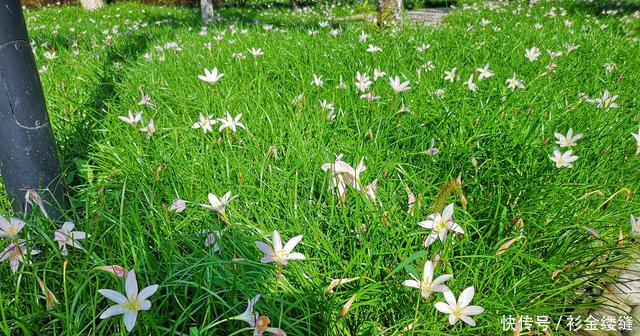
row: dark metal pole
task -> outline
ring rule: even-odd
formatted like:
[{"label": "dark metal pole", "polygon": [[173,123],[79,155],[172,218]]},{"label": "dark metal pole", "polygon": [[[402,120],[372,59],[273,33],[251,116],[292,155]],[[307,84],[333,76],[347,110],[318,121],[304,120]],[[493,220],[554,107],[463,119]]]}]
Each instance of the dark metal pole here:
[{"label": "dark metal pole", "polygon": [[35,190],[43,199],[49,215],[54,218],[60,217],[58,209],[64,208],[64,188],[50,124],[48,117],[42,88],[28,36],[20,0],[0,0],[0,173],[13,207],[17,211],[24,211],[26,190]]}]

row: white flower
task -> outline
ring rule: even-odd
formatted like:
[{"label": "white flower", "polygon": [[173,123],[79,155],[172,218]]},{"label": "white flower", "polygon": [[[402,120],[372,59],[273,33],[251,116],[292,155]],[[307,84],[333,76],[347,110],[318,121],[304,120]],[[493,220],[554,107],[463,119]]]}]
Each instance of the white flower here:
[{"label": "white flower", "polygon": [[559,57],[563,55],[562,51],[555,51],[547,50],[547,52],[551,58],[555,58]]},{"label": "white flower", "polygon": [[273,231],[273,249],[266,244],[260,241],[255,241],[255,245],[266,255],[261,260],[262,263],[276,262],[278,264],[283,266],[287,264],[289,260],[304,260],[305,256],[302,253],[292,252],[296,245],[302,240],[303,236],[299,235],[288,241],[283,248],[281,239],[278,231]]},{"label": "white flower", "polygon": [[367,50],[365,51],[372,53],[380,52],[383,50],[379,47],[371,44],[369,44]]},{"label": "white flower", "polygon": [[208,194],[208,199],[210,204],[201,204],[202,207],[213,210],[223,215],[225,214],[225,210],[230,201],[237,197],[237,195],[232,197],[230,192],[226,192],[220,199],[215,195],[211,193]]},{"label": "white flower", "polygon": [[364,74],[357,72],[356,77],[357,82],[355,84],[359,91],[363,93],[372,85],[372,83],[369,77],[366,73]]},{"label": "white flower", "polygon": [[598,106],[596,107],[605,108],[612,108],[614,109],[619,107],[617,103],[615,103],[615,101],[618,97],[618,95],[612,96],[610,96],[609,90],[605,90],[602,95],[601,98],[597,98],[593,99],[593,102]]},{"label": "white flower", "polygon": [[376,81],[380,78],[386,76],[386,73],[381,70],[382,69],[376,68],[375,67],[373,74],[373,80]]},{"label": "white flower", "polygon": [[248,305],[246,310],[241,314],[237,316],[229,318],[232,320],[240,320],[248,323],[250,327],[254,330],[254,336],[259,336],[266,332],[270,333],[276,336],[286,336],[286,333],[282,329],[278,328],[269,327],[270,319],[266,316],[261,316],[256,312],[254,312],[254,307],[260,297],[260,293],[248,301]]},{"label": "white flower", "polygon": [[22,229],[26,224],[25,222],[19,219],[12,217],[8,220],[0,215],[0,238],[15,238]]},{"label": "white flower", "polygon": [[56,53],[54,52],[45,51],[43,54],[44,58],[48,60],[52,60],[56,58]]},{"label": "white flower", "polygon": [[431,47],[430,44],[426,44],[422,43],[420,46],[416,47],[416,51],[421,52],[421,53],[426,51]]},{"label": "white flower", "polygon": [[512,78],[506,80],[506,83],[509,89],[510,88],[513,92],[517,88],[523,89],[524,88],[524,84],[523,81],[516,78],[516,74],[514,73]]},{"label": "white flower", "polygon": [[77,241],[92,237],[91,236],[81,231],[73,231],[75,225],[71,222],[65,222],[60,229],[56,230],[54,234],[54,240],[58,242],[58,244],[61,249],[61,253],[63,256],[67,256],[67,245],[73,247],[84,250],[79,241]]},{"label": "white flower", "polygon": [[341,74],[339,78],[339,83],[337,87],[338,89],[342,90],[346,90],[347,87],[343,80],[343,78]]},{"label": "white flower", "polygon": [[403,281],[403,285],[408,287],[417,288],[421,290],[421,294],[424,299],[428,298],[432,292],[438,292],[442,293],[450,290],[446,285],[442,284],[449,279],[454,276],[452,274],[448,274],[442,275],[435,279],[433,279],[434,271],[434,266],[432,261],[428,260],[425,264],[423,269],[422,280],[418,280],[414,275],[410,274],[412,280],[407,280]]},{"label": "white flower", "polygon": [[536,61],[540,55],[540,50],[536,47],[535,46],[529,49],[525,49],[525,57],[531,62]]},{"label": "white flower", "polygon": [[448,81],[453,82],[457,80],[458,78],[456,74],[457,68],[455,67],[448,71],[443,71],[445,72],[445,76],[444,79]]},{"label": "white flower", "polygon": [[606,73],[610,73],[614,71],[616,69],[617,65],[614,63],[605,63],[603,67],[604,67]]},{"label": "white flower", "polygon": [[634,216],[632,213],[630,216],[630,220],[631,224],[632,232],[634,235],[640,235],[640,217],[634,218]]},{"label": "white flower", "polygon": [[131,332],[135,325],[139,311],[145,311],[151,309],[151,302],[147,299],[157,291],[159,285],[151,285],[138,292],[138,284],[136,278],[135,272],[132,268],[127,274],[125,284],[125,296],[116,291],[108,289],[99,289],[98,292],[107,298],[115,302],[117,304],[110,307],[100,315],[101,320],[113,316],[123,314],[124,322],[127,331]]},{"label": "white flower", "polygon": [[378,182],[376,178],[375,180],[370,183],[366,186],[364,187],[364,191],[367,198],[370,202],[375,203],[376,196],[375,193],[377,188],[377,184]]},{"label": "white flower", "polygon": [[436,89],[434,92],[435,95],[441,98],[443,98],[445,94],[446,90],[443,88],[439,88],[441,89]]},{"label": "white flower", "polygon": [[567,51],[567,53],[569,53],[573,51],[578,49],[581,46],[579,45],[572,44],[566,43],[563,44],[563,45]]},{"label": "white flower", "polygon": [[28,209],[28,205],[35,203],[39,208],[43,215],[47,218],[49,218],[47,211],[42,198],[38,193],[37,191],[31,188],[27,188],[25,194],[24,202],[25,206],[24,209],[25,213],[26,213]]},{"label": "white flower", "polygon": [[215,231],[213,232],[208,232],[207,236],[204,243],[205,247],[209,247],[212,246],[214,252],[218,252],[221,250],[217,241],[220,240],[221,235],[221,231]]},{"label": "white flower", "polygon": [[205,68],[204,71],[205,75],[198,75],[198,78],[201,80],[211,84],[214,84],[220,80],[224,75],[223,73],[219,73],[217,68],[215,68],[210,71],[209,70]]},{"label": "white flower", "polygon": [[378,100],[380,100],[381,97],[380,96],[376,96],[374,91],[369,91],[371,92],[360,95],[360,98],[364,99],[370,102]]},{"label": "white flower", "polygon": [[201,113],[199,115],[199,121],[193,124],[192,127],[194,129],[200,128],[205,132],[203,133],[212,132],[213,132],[212,127],[212,125],[216,124],[218,121],[214,119],[213,120],[213,115],[210,115],[206,116]]},{"label": "white flower", "polygon": [[156,128],[155,123],[153,119],[150,119],[147,125],[147,126],[144,127],[139,129],[141,132],[146,132],[146,139],[149,140],[152,135],[152,134],[156,132]]},{"label": "white flower", "polygon": [[242,117],[242,113],[239,114],[232,118],[230,114],[227,110],[226,114],[226,118],[219,118],[217,119],[221,124],[219,128],[220,133],[221,132],[227,128],[231,129],[233,133],[236,133],[238,127],[243,128],[241,129],[246,129],[245,125],[239,122],[240,118]]},{"label": "white flower", "polygon": [[471,316],[482,314],[484,312],[484,308],[477,306],[469,306],[474,296],[474,286],[465,289],[457,300],[451,291],[443,292],[446,302],[438,302],[434,305],[437,310],[445,314],[449,314],[449,324],[454,325],[459,319],[472,326],[476,326],[476,323]]},{"label": "white flower", "polygon": [[634,138],[636,140],[637,144],[636,154],[640,154],[640,128],[638,132],[639,133],[631,133],[631,134]]},{"label": "white flower", "polygon": [[168,210],[170,211],[174,211],[180,213],[186,210],[186,201],[183,200],[179,198],[172,200],[172,205],[170,206]]},{"label": "white flower", "polygon": [[472,74],[469,79],[465,83],[472,92],[476,92],[477,90],[477,85],[473,82],[474,78],[474,77]]},{"label": "white flower", "polygon": [[419,222],[418,225],[424,228],[432,229],[431,233],[426,239],[424,243],[425,248],[429,246],[439,238],[443,242],[445,241],[448,230],[452,230],[461,234],[464,234],[463,229],[453,221],[452,217],[454,210],[454,203],[451,203],[445,207],[442,214],[436,212],[428,216],[428,218],[424,221]]},{"label": "white flower", "polygon": [[359,37],[359,41],[364,43],[365,42],[367,41],[370,36],[367,34],[366,34],[364,30],[362,30]]},{"label": "white flower", "polygon": [[249,53],[254,57],[258,57],[259,56],[264,55],[264,53],[261,48],[256,49],[254,48],[250,48],[252,49],[248,49]]},{"label": "white flower", "polygon": [[571,127],[567,132],[566,136],[560,133],[554,133],[554,135],[557,139],[556,144],[560,145],[560,147],[572,147],[577,145],[577,141],[583,137],[583,135],[582,134],[578,134],[574,135],[573,133],[573,129]]},{"label": "white flower", "polygon": [[[25,257],[27,253],[25,242],[26,240],[20,239],[17,246],[13,243],[9,244],[3,251],[0,255],[0,262],[9,261],[10,267],[13,273],[17,272],[20,262],[24,262]],[[40,253],[40,250],[31,250],[30,255],[35,255]]]},{"label": "white flower", "polygon": [[430,148],[426,150],[426,154],[432,156],[437,155],[439,152],[440,151],[439,148],[435,147],[435,139],[432,138]]},{"label": "white flower", "polygon": [[142,118],[142,112],[138,112],[137,114],[133,115],[132,111],[128,111],[128,116],[118,116],[119,119],[131,125],[132,126],[134,126],[140,122]]},{"label": "white flower", "polygon": [[476,71],[479,73],[478,80],[483,80],[484,78],[488,78],[493,76],[494,75],[489,69],[489,64],[488,64],[481,68],[477,68]]},{"label": "white flower", "polygon": [[569,150],[563,153],[562,153],[556,148],[553,153],[553,157],[550,157],[551,160],[555,162],[557,168],[567,167],[568,168],[572,168],[573,166],[572,162],[576,161],[579,157],[574,155],[572,155],[572,150]]},{"label": "white flower", "polygon": [[314,85],[322,88],[323,84],[322,76],[320,76],[313,74],[313,80],[311,81],[311,85]]},{"label": "white flower", "polygon": [[409,85],[409,81],[406,81],[401,83],[400,78],[397,76],[389,78],[391,87],[393,90],[395,94],[410,90],[411,88]]}]

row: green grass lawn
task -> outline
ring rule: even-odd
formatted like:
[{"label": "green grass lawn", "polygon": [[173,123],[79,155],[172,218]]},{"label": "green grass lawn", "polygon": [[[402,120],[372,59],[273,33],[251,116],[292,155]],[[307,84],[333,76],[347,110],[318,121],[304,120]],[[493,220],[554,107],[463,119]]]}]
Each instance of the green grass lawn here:
[{"label": "green grass lawn", "polygon": [[[487,6],[459,6],[439,29],[417,26],[381,30],[371,23],[332,21],[337,16],[358,12],[357,7],[222,9],[219,23],[202,28],[197,9],[156,7],[118,2],[93,13],[72,6],[25,11],[73,208],[64,217],[92,237],[80,241],[85,250],[70,247],[65,258],[53,236],[59,225],[38,214],[12,214],[4,199],[3,214],[22,218],[28,223],[17,236],[27,240],[27,249],[42,250],[12,273],[7,261],[0,265],[1,331],[16,335],[127,335],[122,317],[98,318],[113,302],[99,293],[98,289],[124,290],[124,280],[94,267],[116,264],[135,271],[140,287],[159,284],[148,311],[140,311],[132,335],[252,335],[247,323],[228,319],[244,312],[248,299],[260,294],[255,310],[290,335],[502,335],[502,316],[549,316],[552,328],[562,319],[555,335],[570,335],[564,320],[598,304],[597,293],[612,280],[609,270],[621,267],[636,244],[629,221],[630,214],[640,215],[640,160],[633,135],[640,127],[638,92],[640,80],[639,14],[631,6],[612,12],[585,1],[555,1],[529,6],[528,2]],[[473,327],[459,320],[453,327],[433,303],[446,301],[442,292],[423,299],[419,290],[402,285],[413,274],[420,280],[425,261],[438,259],[434,275],[453,274],[446,284],[456,297],[468,286],[476,288],[471,304],[485,308]],[[286,240],[304,235],[294,251],[306,256],[283,267],[259,262],[264,255],[254,242],[262,241],[271,246],[274,229]],[[417,224],[450,203],[454,204],[453,218],[465,235],[449,231],[446,240],[423,246],[431,231]],[[366,168],[355,185],[347,185],[344,203],[332,188],[332,173],[321,166],[335,161],[338,154],[354,168],[363,156]],[[227,111],[247,128],[208,132],[192,128],[200,115],[225,118]],[[223,215],[203,207],[210,192],[220,197],[227,192],[234,196]],[[572,168],[557,168],[551,158],[555,147],[578,156]],[[566,134],[570,128],[583,135],[575,147],[558,147],[554,133]],[[355,85],[357,73],[366,73],[373,83],[364,93],[381,98],[368,102]],[[50,312],[35,276],[39,276],[60,302]],[[213,85],[197,78],[215,67],[225,75]],[[394,94],[389,77],[409,82],[410,90]],[[134,127],[117,118],[142,111],[142,120]],[[370,202],[363,187],[377,179],[376,199]],[[157,129],[148,140],[141,130],[153,118]],[[328,292],[332,279],[358,278]],[[184,212],[170,210],[175,198],[187,201]],[[206,232],[218,232],[216,244],[205,247]],[[531,62],[524,53],[535,46],[540,56]],[[477,79],[486,64],[494,76]],[[408,189],[418,199],[409,212]],[[443,79],[455,67],[458,81]],[[601,100],[605,91],[618,97],[615,101]],[[253,58],[249,48],[261,48],[264,54]],[[497,254],[502,245],[519,236],[502,254]],[[150,97],[150,105],[139,104],[143,92]],[[387,74],[374,81],[374,68]],[[313,85],[314,75],[321,76],[322,86]],[[380,47],[381,52],[368,53],[369,45]],[[473,74],[474,93],[466,81]]]}]

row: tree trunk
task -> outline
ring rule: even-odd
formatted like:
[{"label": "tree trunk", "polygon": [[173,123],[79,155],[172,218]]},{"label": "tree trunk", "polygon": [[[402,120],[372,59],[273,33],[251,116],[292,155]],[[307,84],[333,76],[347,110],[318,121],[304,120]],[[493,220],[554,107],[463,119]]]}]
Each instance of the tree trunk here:
[{"label": "tree trunk", "polygon": [[94,10],[103,7],[104,4],[102,0],[80,0],[82,7],[87,10]]},{"label": "tree trunk", "polygon": [[211,0],[200,0],[202,22],[205,24],[213,22],[214,20],[213,1]]},{"label": "tree trunk", "polygon": [[377,18],[377,22],[379,26],[388,26],[392,25],[396,23],[400,20],[401,16],[402,6],[402,0],[379,0],[378,2],[377,9],[378,13]]}]

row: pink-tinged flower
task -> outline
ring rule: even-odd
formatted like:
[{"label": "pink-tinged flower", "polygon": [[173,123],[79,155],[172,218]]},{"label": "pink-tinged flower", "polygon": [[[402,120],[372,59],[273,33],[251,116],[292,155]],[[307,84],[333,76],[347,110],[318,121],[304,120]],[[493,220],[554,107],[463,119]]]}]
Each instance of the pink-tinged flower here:
[{"label": "pink-tinged flower", "polygon": [[564,167],[568,168],[572,168],[573,166],[572,162],[576,161],[579,157],[572,154],[572,150],[567,150],[566,152],[562,153],[561,153],[559,149],[555,148],[553,152],[553,156],[551,157],[550,155],[550,158],[555,164],[557,168],[561,168]]},{"label": "pink-tinged flower", "polygon": [[474,286],[465,289],[457,300],[451,291],[443,292],[446,302],[439,302],[435,303],[435,308],[439,311],[445,314],[449,314],[449,324],[453,325],[460,320],[472,326],[476,326],[476,323],[471,316],[482,314],[485,310],[480,306],[471,306],[469,305],[473,298],[474,294]]},{"label": "pink-tinged flower", "polygon": [[396,77],[390,77],[390,85],[395,94],[410,90],[411,88],[409,85],[409,81],[401,82],[399,76],[394,76]]},{"label": "pink-tinged flower", "polygon": [[452,274],[448,274],[442,275],[435,279],[433,279],[434,271],[434,265],[432,261],[428,260],[425,264],[423,270],[422,278],[423,279],[419,280],[411,274],[410,275],[412,279],[403,281],[403,285],[408,287],[417,288],[421,290],[421,294],[424,299],[428,298],[432,292],[442,293],[450,290],[446,285],[442,284],[449,279],[454,276]]},{"label": "pink-tinged flower", "polygon": [[418,223],[422,228],[432,229],[431,233],[426,239],[424,243],[425,248],[429,246],[439,238],[443,242],[445,241],[448,230],[452,230],[461,234],[465,234],[463,230],[459,225],[454,222],[452,218],[454,210],[454,204],[452,203],[446,206],[441,214],[437,212],[429,215],[427,219]]},{"label": "pink-tinged flower", "polygon": [[387,75],[386,74],[385,72],[378,68],[375,68],[373,74],[374,75],[373,80],[376,81],[380,78],[382,78]]},{"label": "pink-tinged flower", "polygon": [[110,273],[115,275],[118,277],[122,278],[126,278],[128,272],[124,267],[117,265],[111,265],[107,266],[98,266],[94,268],[94,269]]},{"label": "pink-tinged flower", "polygon": [[174,211],[178,213],[180,213],[186,210],[186,201],[179,198],[172,201],[172,205],[170,206],[169,211]]},{"label": "pink-tinged flower", "polygon": [[378,184],[377,186],[378,181],[376,178],[375,180],[371,182],[371,183],[364,187],[365,194],[369,201],[373,203],[375,203],[376,198],[376,194],[375,194]]},{"label": "pink-tinged flower", "polygon": [[207,234],[207,236],[204,243],[205,247],[212,247],[214,252],[220,252],[220,248],[219,245],[217,241],[219,241],[221,236],[221,232],[220,231],[216,231],[212,232],[204,231],[205,232],[202,232]]},{"label": "pink-tinged flower", "polygon": [[280,235],[277,231],[273,231],[273,249],[262,241],[255,241],[256,246],[266,255],[260,261],[263,263],[277,262],[276,263],[283,266],[287,264],[289,260],[304,260],[306,259],[304,255],[296,252],[292,252],[296,245],[302,240],[303,236],[299,235],[288,241],[283,248]]},{"label": "pink-tinged flower", "polygon": [[77,241],[92,237],[91,236],[81,231],[73,231],[75,225],[71,222],[65,222],[61,228],[55,231],[54,236],[55,241],[57,241],[59,246],[61,249],[61,254],[66,257],[68,253],[67,249],[67,245],[73,247],[84,250],[79,241]]},{"label": "pink-tinged flower", "polygon": [[355,84],[358,90],[363,93],[372,85],[372,82],[369,77],[366,73],[361,74],[360,72],[357,72],[356,77],[357,82]]},{"label": "pink-tinged flower", "polygon": [[0,215],[0,238],[15,238],[22,229],[26,224],[25,222],[19,219],[12,217],[8,220]]},{"label": "pink-tinged flower", "polygon": [[[140,89],[141,94],[141,98],[138,104],[139,105],[145,106],[154,107],[154,105],[151,101],[150,96],[146,94],[141,90]],[[141,113],[139,113],[139,114],[141,118]]]},{"label": "pink-tinged flower", "polygon": [[211,132],[213,132],[212,125],[216,124],[219,121],[215,119],[214,120],[213,115],[210,115],[206,116],[201,113],[199,115],[199,121],[194,123],[192,126],[193,129],[202,129],[204,133]]},{"label": "pink-tinged flower", "polygon": [[209,70],[205,68],[204,71],[204,76],[202,75],[198,75],[199,79],[210,84],[214,84],[218,82],[224,75],[224,73],[219,73],[218,68],[213,68],[210,72]]},{"label": "pink-tinged flower", "polygon": [[146,134],[146,139],[147,141],[150,140],[151,136],[156,132],[156,128],[155,123],[153,119],[150,119],[147,125],[147,126],[140,128],[139,131],[147,133]]},{"label": "pink-tinged flower", "polygon": [[350,165],[341,160],[342,154],[336,156],[336,159],[334,163],[326,163],[321,166],[324,171],[331,171],[333,175],[332,184],[332,188],[336,188],[338,196],[344,201],[346,197],[346,188],[347,184],[351,185],[354,189],[361,191],[360,174],[367,168],[364,164],[364,158],[363,156],[355,169]]},{"label": "pink-tinged flower", "polygon": [[429,149],[427,149],[426,154],[432,156],[434,156],[438,154],[440,150],[438,149],[440,148],[435,147],[435,139],[431,139],[431,144]]},{"label": "pink-tinged flower", "polygon": [[229,319],[236,320],[240,320],[245,322],[249,324],[250,328],[253,328],[254,332],[254,336],[260,336],[267,332],[272,334],[276,336],[286,336],[286,333],[282,329],[278,328],[269,327],[270,319],[266,316],[260,316],[259,313],[254,311],[254,307],[260,297],[260,293],[248,301],[248,305],[246,310],[241,314]]},{"label": "pink-tinged flower", "polygon": [[37,279],[39,286],[45,297],[46,301],[46,306],[47,310],[53,310],[58,303],[59,303],[53,292],[48,288],[40,277],[37,277]]},{"label": "pink-tinged flower", "polygon": [[[14,243],[9,244],[3,251],[0,255],[0,262],[9,261],[10,268],[14,274],[17,271],[20,263],[25,261],[27,255],[27,251],[26,247],[25,240],[19,239],[17,245]],[[30,254],[31,256],[39,254],[42,251],[38,250],[31,250]]]},{"label": "pink-tinged flower", "polygon": [[34,203],[38,206],[43,215],[47,218],[49,218],[49,216],[47,212],[43,201],[40,195],[33,189],[28,188],[30,189],[26,189],[25,198],[25,210],[23,211],[27,212],[28,206],[29,204]]},{"label": "pink-tinged flower", "polygon": [[135,126],[141,121],[142,117],[142,112],[139,112],[134,115],[132,111],[128,111],[128,116],[118,116],[118,119],[132,126]]},{"label": "pink-tinged flower", "polygon": [[123,314],[125,326],[128,332],[131,332],[135,325],[139,311],[145,311],[151,309],[151,302],[147,299],[157,291],[159,285],[151,285],[138,292],[138,284],[136,278],[135,272],[133,269],[128,272],[125,283],[125,292],[126,296],[116,291],[108,289],[99,289],[98,292],[107,298],[117,303],[103,312],[100,316],[101,320],[113,316]]}]

